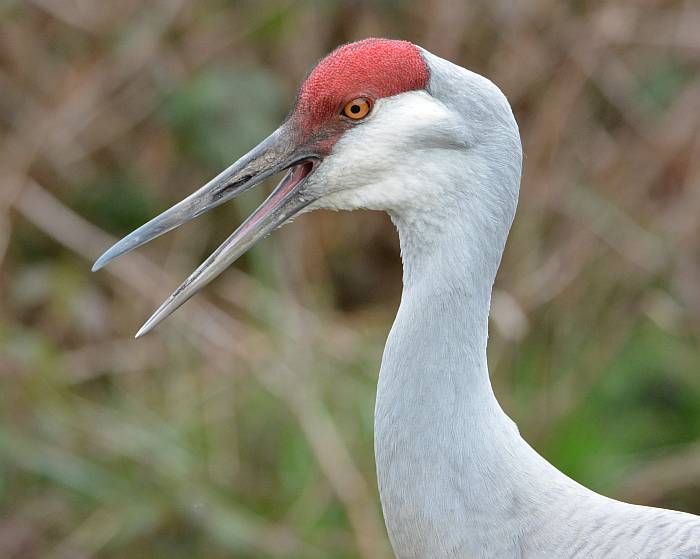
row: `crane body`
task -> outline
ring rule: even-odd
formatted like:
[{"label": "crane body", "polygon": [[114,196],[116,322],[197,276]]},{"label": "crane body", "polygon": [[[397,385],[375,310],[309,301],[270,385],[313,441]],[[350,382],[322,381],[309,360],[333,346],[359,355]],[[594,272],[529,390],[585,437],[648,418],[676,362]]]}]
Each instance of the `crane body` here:
[{"label": "crane body", "polygon": [[97,261],[95,268],[227,200],[277,171],[288,170],[281,183],[255,213],[160,307],[138,334],[153,328],[265,234],[297,214],[317,208],[344,210],[367,208],[388,211],[399,233],[404,272],[402,299],[385,348],[379,376],[375,415],[375,449],[379,489],[389,537],[398,558],[496,558],[689,559],[700,555],[700,516],[619,502],[590,491],[557,470],[528,445],[499,404],[491,387],[486,356],[491,291],[517,205],[523,156],[517,125],[505,96],[492,82],[404,41],[371,39],[343,46],[321,61],[303,84],[289,119],[270,137],[197,192],[122,240]]}]

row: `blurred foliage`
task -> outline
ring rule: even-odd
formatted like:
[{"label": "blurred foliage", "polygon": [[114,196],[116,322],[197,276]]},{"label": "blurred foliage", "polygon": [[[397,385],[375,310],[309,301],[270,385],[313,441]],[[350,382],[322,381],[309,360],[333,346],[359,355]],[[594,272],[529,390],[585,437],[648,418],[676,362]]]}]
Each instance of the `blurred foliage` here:
[{"label": "blurred foliage", "polygon": [[165,99],[161,111],[176,140],[181,154],[185,157],[216,167],[226,166],[232,163],[230,154],[245,153],[250,149],[249,138],[263,138],[276,128],[284,114],[279,109],[286,103],[280,92],[280,86],[269,73],[262,70],[232,70],[221,68],[201,73],[185,83]]},{"label": "blurred foliage", "polygon": [[154,335],[135,341],[130,337],[153,307],[236,226],[265,193],[252,193],[155,242],[97,275],[90,275],[91,262],[112,240],[183,197],[264,138],[288,112],[296,86],[318,58],[342,42],[378,35],[406,38],[495,80],[509,96],[519,121],[526,155],[520,208],[494,292],[490,361],[497,395],[533,446],[574,478],[613,497],[700,513],[700,64],[700,7],[688,2],[506,2],[302,1],[234,2],[32,0],[0,2],[0,374],[0,556],[4,558],[178,557],[389,557],[378,501],[372,451],[373,397],[382,346],[401,292],[397,239],[385,215],[309,214],[277,233],[176,314]]},{"label": "blurred foliage", "polygon": [[83,215],[94,216],[105,229],[119,231],[127,229],[134,229],[152,217],[156,206],[154,201],[149,195],[149,190],[144,188],[145,180],[135,180],[114,172],[88,184],[79,186],[69,202],[74,209]]}]

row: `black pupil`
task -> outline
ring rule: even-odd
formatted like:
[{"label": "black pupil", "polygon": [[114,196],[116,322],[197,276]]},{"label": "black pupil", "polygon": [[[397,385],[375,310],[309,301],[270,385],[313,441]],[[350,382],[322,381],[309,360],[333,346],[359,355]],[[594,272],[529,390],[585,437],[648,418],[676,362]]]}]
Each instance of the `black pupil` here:
[{"label": "black pupil", "polygon": [[355,114],[359,113],[361,109],[359,105],[355,104],[353,104],[350,108],[350,112],[354,114]]}]

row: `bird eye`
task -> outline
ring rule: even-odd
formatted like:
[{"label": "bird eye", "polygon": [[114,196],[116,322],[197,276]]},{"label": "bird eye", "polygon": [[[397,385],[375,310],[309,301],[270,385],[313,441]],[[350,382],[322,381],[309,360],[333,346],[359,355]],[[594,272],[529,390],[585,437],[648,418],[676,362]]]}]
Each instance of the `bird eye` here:
[{"label": "bird eye", "polygon": [[367,98],[362,97],[351,100],[343,106],[343,114],[349,118],[355,120],[359,120],[365,117],[370,112],[371,106],[370,102]]}]

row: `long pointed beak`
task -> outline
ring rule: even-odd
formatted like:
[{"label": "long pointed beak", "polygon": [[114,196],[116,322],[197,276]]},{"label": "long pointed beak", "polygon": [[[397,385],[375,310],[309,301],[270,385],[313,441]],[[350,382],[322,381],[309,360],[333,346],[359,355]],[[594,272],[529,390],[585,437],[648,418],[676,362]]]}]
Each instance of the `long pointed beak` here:
[{"label": "long pointed beak", "polygon": [[260,239],[287,221],[314,200],[303,192],[303,183],[319,162],[317,155],[304,152],[296,147],[293,132],[283,125],[251,151],[200,189],[171,208],[134,231],[107,250],[95,263],[92,270],[98,270],[117,257],[134,249],[246,191],[275,173],[288,169],[287,173],[270,195],[230,237],[186,279],[149,319],[136,334],[137,338],[150,331],[236,260]]}]

